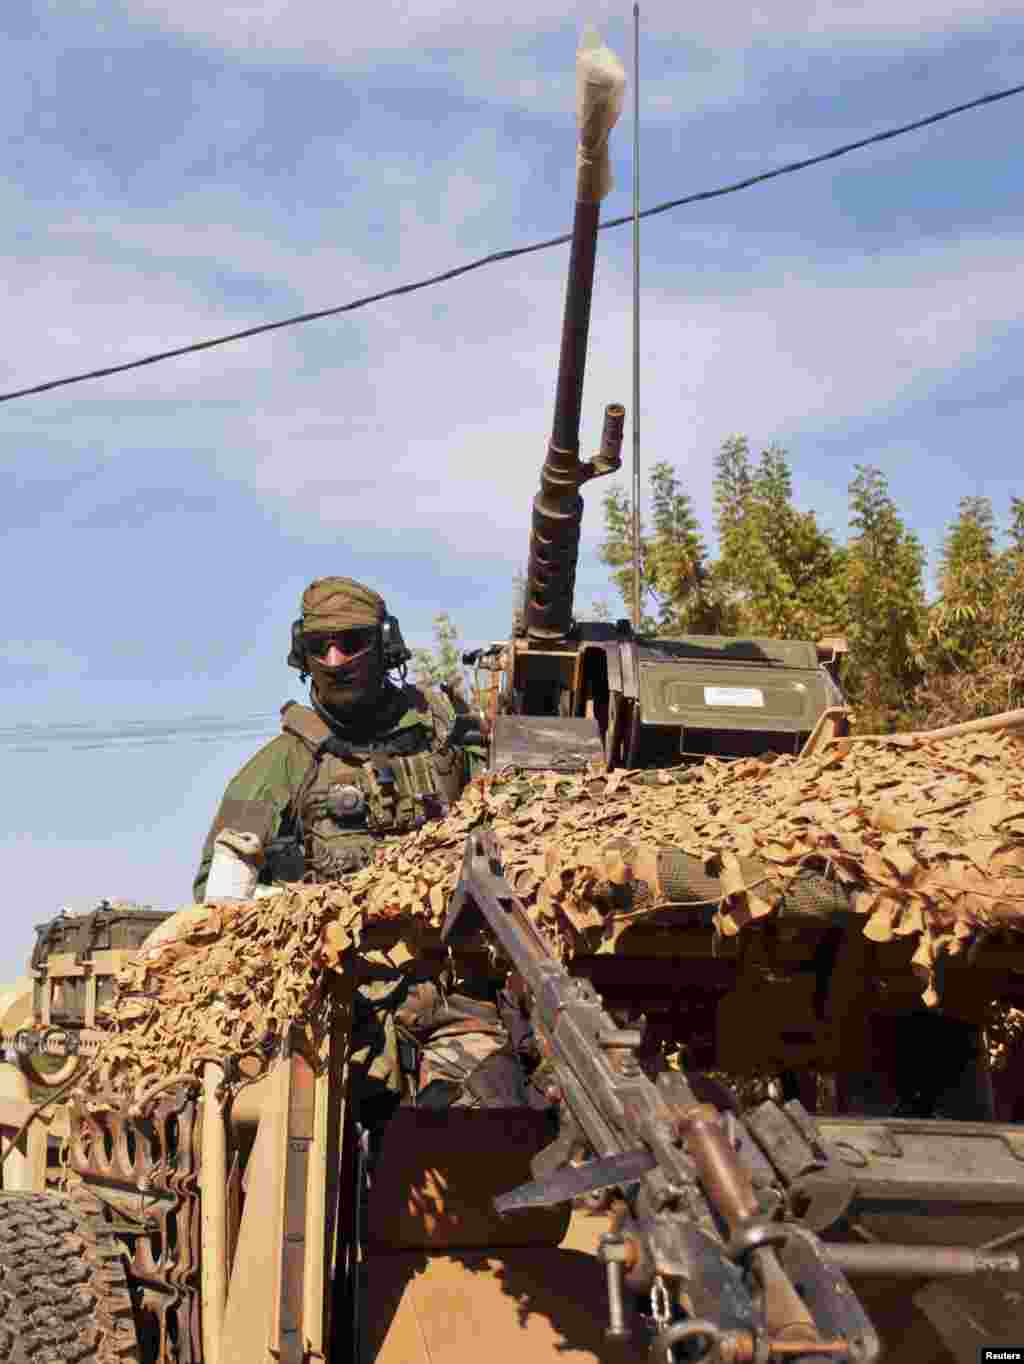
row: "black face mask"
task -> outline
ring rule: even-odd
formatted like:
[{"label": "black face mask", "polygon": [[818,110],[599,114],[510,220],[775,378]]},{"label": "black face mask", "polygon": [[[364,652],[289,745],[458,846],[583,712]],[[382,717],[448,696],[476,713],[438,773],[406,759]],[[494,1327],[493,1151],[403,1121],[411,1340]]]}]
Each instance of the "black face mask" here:
[{"label": "black face mask", "polygon": [[308,665],[317,698],[329,711],[342,713],[371,706],[380,694],[384,678],[384,671],[380,648],[372,647],[340,667],[328,667],[314,658],[309,658]]}]

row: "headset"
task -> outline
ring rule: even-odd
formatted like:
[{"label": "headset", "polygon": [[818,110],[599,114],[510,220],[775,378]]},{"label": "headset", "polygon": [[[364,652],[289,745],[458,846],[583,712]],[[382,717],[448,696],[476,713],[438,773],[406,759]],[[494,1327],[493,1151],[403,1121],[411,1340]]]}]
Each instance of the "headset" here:
[{"label": "headset", "polygon": [[[405,643],[397,618],[386,614],[378,627],[383,662],[385,671],[401,668],[412,659],[412,654]],[[309,675],[308,658],[303,641],[304,629],[302,617],[292,622],[291,631],[291,648],[287,658],[288,665],[298,670],[303,680]]]}]

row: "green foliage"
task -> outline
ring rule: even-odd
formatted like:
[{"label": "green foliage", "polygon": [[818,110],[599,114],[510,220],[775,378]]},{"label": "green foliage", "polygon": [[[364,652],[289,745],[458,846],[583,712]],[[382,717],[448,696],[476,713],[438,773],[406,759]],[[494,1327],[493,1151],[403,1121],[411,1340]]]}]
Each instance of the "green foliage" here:
[{"label": "green foliage", "polygon": [[[650,532],[641,521],[641,558],[642,630],[664,634],[729,633],[816,638],[842,619],[844,551],[818,526],[813,513],[800,512],[792,505],[792,476],[785,453],[775,446],[763,451],[756,466],[751,463],[747,440],[737,436],[723,443],[715,462],[714,503],[721,558],[712,565],[691,501],[672,466],[664,461],[651,467]],[[623,488],[613,487],[604,497],[605,537],[600,550],[628,612],[633,601],[632,502]]]},{"label": "green foliage", "polygon": [[722,617],[728,630],[767,636],[818,638],[842,618],[844,551],[818,526],[813,512],[802,512],[793,506],[792,474],[784,451],[774,445],[763,450],[756,466],[752,466],[746,438],[733,437],[722,445],[714,464],[714,504],[721,551],[713,576],[722,599],[729,604]]},{"label": "green foliage", "polygon": [[512,585],[513,607],[514,611],[524,610],[528,576],[525,570],[518,570],[513,574]]},{"label": "green foliage", "polygon": [[1011,528],[1011,546],[1000,558],[998,591],[994,611],[997,646],[1006,649],[1024,647],[1024,547],[1018,548],[1014,540],[1015,528]]},{"label": "green foliage", "polygon": [[675,470],[666,462],[659,462],[651,468],[651,517],[653,533],[649,556],[649,568],[653,591],[658,604],[658,627],[661,633],[699,633],[713,627],[714,605],[708,594],[707,551],[689,495],[682,491]]},{"label": "green foliage", "polygon": [[925,625],[924,550],[915,535],[907,529],[890,496],[886,477],[875,466],[859,466],[849,489],[851,536],[847,546],[846,567],[847,598],[845,619],[849,654],[843,682],[858,712],[858,727],[862,732],[907,727],[907,699],[921,676],[921,641]]},{"label": "green foliage", "polygon": [[950,526],[945,537],[939,577],[940,596],[929,612],[926,653],[927,679],[914,698],[924,725],[937,725],[975,718],[1024,705],[1024,501],[1012,497],[1008,548],[998,551],[993,513],[989,498],[974,497],[962,499],[956,521]]},{"label": "green foliage", "polygon": [[[668,462],[658,462],[650,468],[650,534],[646,529],[643,515],[640,519],[641,632],[668,634],[709,632],[716,628],[718,613],[710,591],[706,549],[689,495],[681,487],[679,477]],[[627,615],[632,616],[634,583],[631,499],[624,489],[615,485],[604,496],[605,538],[599,550],[601,560],[613,569],[611,577],[619,592]]]},{"label": "green foliage", "polygon": [[715,520],[716,528],[720,537],[734,529],[742,520],[752,492],[752,478],[749,455],[749,444],[745,437],[736,436],[728,439],[721,446],[714,463],[715,474],[713,488]]},{"label": "green foliage", "polygon": [[1016,496],[1011,496],[1011,522],[1008,533],[1010,541],[1009,554],[1018,556],[1024,555],[1024,499]]},{"label": "green foliage", "polygon": [[460,651],[457,646],[458,632],[447,612],[441,612],[433,618],[435,645],[433,651],[421,648],[413,650],[412,667],[417,684],[421,686],[437,686],[443,683],[449,685],[459,697],[464,695],[466,686]]},{"label": "green foliage", "polygon": [[1003,566],[997,562],[993,513],[990,500],[985,497],[961,498],[958,517],[946,533],[939,576],[940,598],[930,613],[928,636],[934,664],[939,671],[973,670],[985,661],[983,654],[990,647],[995,633],[993,611],[999,592]]},{"label": "green foliage", "polygon": [[[605,537],[599,548],[599,558],[612,569],[611,579],[618,591],[624,606],[624,614],[631,617],[634,596],[633,544],[632,531],[632,503],[628,493],[618,484],[606,489],[602,502],[605,526]],[[653,587],[648,561],[649,543],[641,515],[640,526],[640,578],[641,628],[646,631],[655,629],[656,622],[645,614]]]}]

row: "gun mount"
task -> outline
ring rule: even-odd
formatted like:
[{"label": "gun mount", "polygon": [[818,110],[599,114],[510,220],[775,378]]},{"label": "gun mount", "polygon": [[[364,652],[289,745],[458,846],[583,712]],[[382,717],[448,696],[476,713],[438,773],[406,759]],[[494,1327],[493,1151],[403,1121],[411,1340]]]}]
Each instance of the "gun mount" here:
[{"label": "gun mount", "polygon": [[[567,427],[571,418],[562,418],[557,410],[552,438],[541,474],[541,489],[534,501],[526,600],[527,634],[536,641],[560,641],[569,636],[572,624],[572,606],[583,506],[579,488],[592,478],[617,471],[620,467],[625,408],[614,404],[606,408],[601,446],[593,462],[579,461],[577,441],[564,445],[558,436],[563,419]],[[566,332],[570,331],[570,309],[578,306],[573,297],[573,281],[571,276],[566,311]],[[568,393],[566,405],[576,404],[575,426],[578,433],[579,417],[578,394]],[[563,384],[560,374],[559,395],[561,399]],[[567,347],[563,338],[563,364]]]}]

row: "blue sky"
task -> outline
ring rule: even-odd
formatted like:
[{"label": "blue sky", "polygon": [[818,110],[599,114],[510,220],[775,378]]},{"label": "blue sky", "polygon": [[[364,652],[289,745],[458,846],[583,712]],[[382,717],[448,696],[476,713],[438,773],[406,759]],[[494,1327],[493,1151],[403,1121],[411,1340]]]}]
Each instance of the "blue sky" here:
[{"label": "blue sky", "polygon": [[[274,729],[277,706],[302,692],[285,663],[289,623],[306,580],[348,572],[380,587],[413,644],[428,644],[433,613],[448,610],[468,647],[508,631],[512,575],[525,558],[529,509],[549,432],[566,257],[561,247],[363,311],[0,407],[0,555],[6,618],[0,646],[3,866],[8,912],[0,953],[0,982],[22,968],[34,923],[107,894],[167,907],[185,903],[199,846],[226,780]],[[568,228],[573,202],[573,63],[581,26],[592,20],[631,70],[631,5],[413,3],[352,8],[310,0],[213,5],[197,0],[25,0],[0,14],[6,57],[0,111],[10,142],[0,186],[0,239],[8,265],[1,389],[18,387],[374,291]],[[961,496],[988,493],[999,516],[1019,491],[1017,443],[1023,420],[1020,156],[1022,97],[747,192],[648,219],[642,226],[643,455],[675,461],[710,532],[710,461],[719,443],[736,432],[789,450],[799,501],[841,536],[854,463],[875,462],[933,556]],[[1000,0],[869,0],[857,5],[783,0],[764,10],[724,1],[697,14],[654,0],[642,7],[642,199],[645,205],[735,179],[1022,80],[1024,18]],[[601,235],[584,410],[584,445],[596,444],[604,404],[630,398],[630,230]],[[631,94],[611,146],[617,182],[603,212],[614,217],[631,208]],[[600,533],[599,488],[589,495],[577,602],[608,594],[594,548]]]}]

